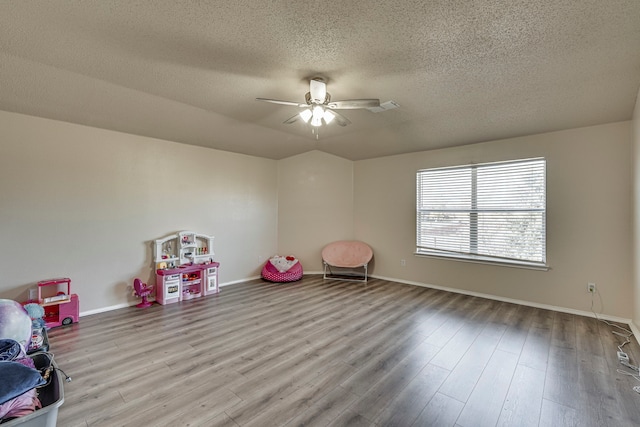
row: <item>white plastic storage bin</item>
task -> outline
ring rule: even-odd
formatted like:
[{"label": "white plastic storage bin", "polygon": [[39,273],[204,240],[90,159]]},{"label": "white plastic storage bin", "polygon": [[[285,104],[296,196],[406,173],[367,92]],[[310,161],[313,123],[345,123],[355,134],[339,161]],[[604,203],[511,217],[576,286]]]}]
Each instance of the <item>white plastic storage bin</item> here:
[{"label": "white plastic storage bin", "polygon": [[[51,382],[39,390],[38,397],[43,407],[28,415],[0,424],[3,427],[11,427],[15,426],[26,427],[56,427],[58,411],[59,407],[63,404],[64,400],[63,380],[62,374],[56,369],[51,374]],[[49,361],[48,355],[40,353],[31,355],[37,368],[41,368],[48,365]],[[55,362],[53,362],[54,369],[56,368]]]}]

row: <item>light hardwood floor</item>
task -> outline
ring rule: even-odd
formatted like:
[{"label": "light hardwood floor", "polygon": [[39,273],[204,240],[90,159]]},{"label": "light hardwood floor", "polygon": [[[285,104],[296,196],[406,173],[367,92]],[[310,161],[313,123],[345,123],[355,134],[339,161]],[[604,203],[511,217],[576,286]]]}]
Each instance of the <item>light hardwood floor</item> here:
[{"label": "light hardwood floor", "polygon": [[[613,333],[611,327],[595,319],[375,279],[367,284],[326,280],[312,275],[292,284],[273,284],[256,280],[223,288],[219,295],[166,306],[155,305],[147,309],[128,308],[81,318],[79,324],[50,330],[50,345],[58,364],[74,381],[65,385],[65,401],[58,414],[58,426],[283,426],[640,426],[640,396],[631,389],[640,382],[617,372],[616,345],[624,340]],[[636,365],[640,359],[640,348],[635,340],[624,348]]]}]

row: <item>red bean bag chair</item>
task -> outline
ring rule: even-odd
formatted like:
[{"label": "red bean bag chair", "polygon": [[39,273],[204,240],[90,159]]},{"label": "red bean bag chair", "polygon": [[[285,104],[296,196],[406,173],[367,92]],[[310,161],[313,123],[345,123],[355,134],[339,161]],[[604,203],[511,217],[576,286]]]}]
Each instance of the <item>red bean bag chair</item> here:
[{"label": "red bean bag chair", "polygon": [[284,257],[275,256],[266,262],[262,270],[262,278],[268,281],[279,283],[296,281],[301,279],[303,274],[303,269],[299,261],[292,256]]}]

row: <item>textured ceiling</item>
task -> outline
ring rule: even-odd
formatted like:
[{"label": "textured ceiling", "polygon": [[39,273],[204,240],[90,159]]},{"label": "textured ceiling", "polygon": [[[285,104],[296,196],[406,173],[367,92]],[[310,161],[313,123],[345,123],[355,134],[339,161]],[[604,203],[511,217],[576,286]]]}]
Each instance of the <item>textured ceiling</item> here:
[{"label": "textured ceiling", "polygon": [[[354,160],[446,147],[631,119],[640,82],[640,0],[481,0],[290,1],[258,0],[210,1],[163,0],[147,1],[26,1],[0,1],[0,109],[234,152],[278,159],[316,149]],[[353,124],[343,128],[334,124],[321,129],[317,140],[305,123],[283,124],[298,108],[257,102],[256,96],[303,102],[310,77],[324,76],[333,99],[376,98],[398,102],[400,108],[379,113],[362,110],[343,111]]]}]

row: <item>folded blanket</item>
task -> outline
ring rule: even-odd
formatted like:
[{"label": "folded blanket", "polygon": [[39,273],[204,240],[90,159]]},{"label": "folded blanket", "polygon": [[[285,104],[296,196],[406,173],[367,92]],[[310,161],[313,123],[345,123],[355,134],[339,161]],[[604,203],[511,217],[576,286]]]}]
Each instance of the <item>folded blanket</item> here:
[{"label": "folded blanket", "polygon": [[26,366],[20,363],[9,361],[0,361],[0,377],[3,381],[0,381],[0,405],[8,401],[17,397],[34,388],[45,384],[45,381],[38,370]]},{"label": "folded blanket", "polygon": [[42,408],[41,403],[37,396],[37,392],[35,387],[19,396],[0,405],[0,420],[20,417],[28,415],[35,411],[37,409]]}]

